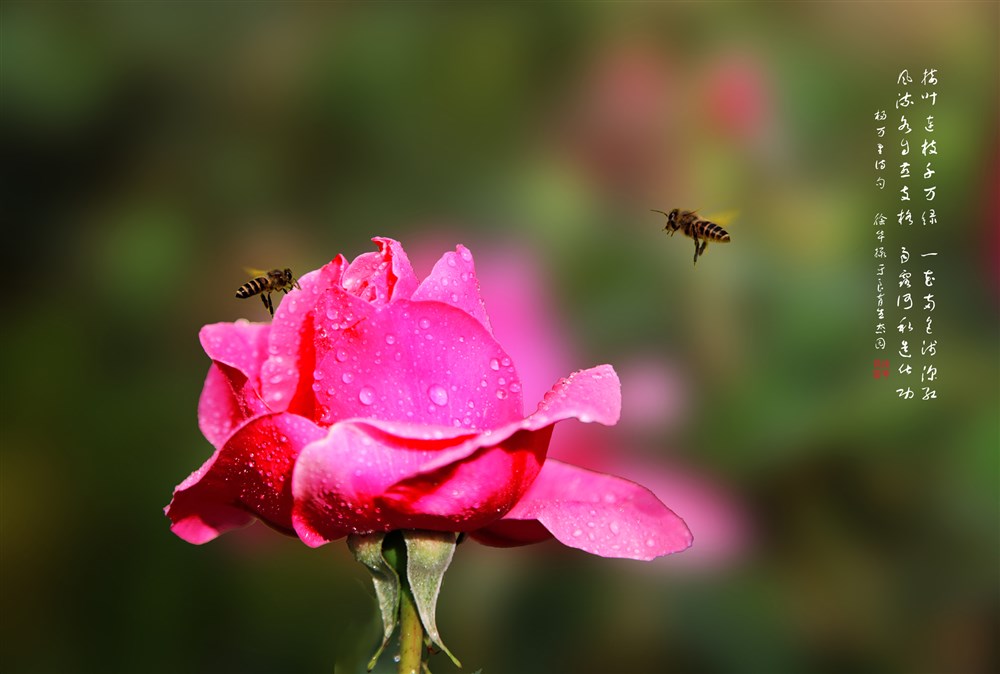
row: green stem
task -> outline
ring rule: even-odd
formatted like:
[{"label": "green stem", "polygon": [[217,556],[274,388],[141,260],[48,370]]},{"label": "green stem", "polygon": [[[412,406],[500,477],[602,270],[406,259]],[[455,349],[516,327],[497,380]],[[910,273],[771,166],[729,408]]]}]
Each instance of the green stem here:
[{"label": "green stem", "polygon": [[423,627],[413,598],[408,584],[404,582],[400,599],[400,657],[398,674],[420,674],[422,662],[423,648]]}]

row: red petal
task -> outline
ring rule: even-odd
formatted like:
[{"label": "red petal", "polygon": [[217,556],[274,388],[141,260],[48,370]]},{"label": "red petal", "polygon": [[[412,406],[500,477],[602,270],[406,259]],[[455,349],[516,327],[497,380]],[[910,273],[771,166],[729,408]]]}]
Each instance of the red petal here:
[{"label": "red petal", "polygon": [[268,357],[261,369],[263,399],[272,411],[288,410],[312,418],[312,409],[301,409],[303,399],[307,401],[306,407],[312,403],[311,379],[300,377],[301,372],[311,372],[315,361],[315,354],[312,331],[316,306],[324,292],[331,288],[339,288],[346,260],[340,255],[319,270],[308,273],[298,280],[302,290],[290,291],[276,312],[268,341]]},{"label": "red petal", "polygon": [[209,460],[176,488],[166,513],[173,523],[172,530],[188,542],[203,543],[228,530],[249,523],[252,514],[279,530],[291,533],[291,471],[297,456],[305,445],[323,435],[323,431],[308,420],[288,413],[263,415],[250,421],[232,435],[221,449],[217,450]]},{"label": "red petal", "polygon": [[401,245],[395,240],[382,237],[376,237],[372,239],[378,246],[378,252],[360,254],[344,272],[343,287],[346,291],[368,302],[378,305],[383,305],[397,300],[410,298],[417,286],[417,281],[411,265]]},{"label": "red petal", "polygon": [[214,361],[209,371],[200,397],[198,409],[199,426],[206,438],[217,448],[228,438],[231,432],[249,418],[263,413],[267,410],[261,398],[260,368],[264,358],[270,325],[264,324],[255,324],[239,321],[235,323],[221,323],[204,326],[198,335],[206,352]]},{"label": "red petal", "polygon": [[[399,437],[370,422],[351,421],[335,424],[326,437],[307,446],[299,457],[293,475],[294,514],[292,522],[301,539],[313,546],[350,534],[406,528],[452,531],[474,530],[486,525],[511,508],[537,474],[550,436],[549,427],[537,432],[519,432],[493,444],[489,434],[445,436],[451,429],[441,428],[436,433],[424,425],[419,438]],[[457,443],[478,445],[478,449],[464,461],[433,471],[425,470],[440,454],[441,448]]]}]

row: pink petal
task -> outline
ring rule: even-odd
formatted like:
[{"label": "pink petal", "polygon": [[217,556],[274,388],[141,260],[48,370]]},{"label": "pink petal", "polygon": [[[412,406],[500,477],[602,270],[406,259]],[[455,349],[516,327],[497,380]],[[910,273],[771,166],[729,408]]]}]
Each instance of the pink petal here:
[{"label": "pink petal", "polygon": [[[393,435],[371,423],[347,421],[334,425],[327,436],[305,448],[297,460],[292,483],[295,502],[292,524],[302,540],[313,547],[349,534],[407,528],[470,532],[492,522],[514,505],[539,471],[551,430],[510,434],[499,444],[490,444],[490,435],[446,437],[447,428],[440,430],[441,439],[406,438]],[[477,443],[479,449],[466,460],[430,473],[425,468],[436,459],[444,445]]]},{"label": "pink petal", "polygon": [[324,431],[308,420],[288,413],[264,415],[251,420],[233,434],[221,449],[217,450],[209,460],[176,488],[171,502],[164,511],[172,521],[172,530],[188,542],[203,543],[230,529],[247,524],[254,515],[279,530],[291,532],[291,470],[302,447],[323,435]]},{"label": "pink petal", "polygon": [[[644,487],[624,479],[590,471],[551,459],[546,461],[539,475],[525,495],[503,520],[538,521],[561,543],[599,556],[646,560],[683,550],[692,544],[692,536],[685,523]],[[517,530],[499,528],[497,535],[506,544],[516,543]],[[537,542],[537,532],[528,530],[524,543]],[[479,539],[486,543],[490,542],[490,532],[488,528]]]},{"label": "pink petal", "polygon": [[471,252],[463,246],[458,245],[455,252],[446,252],[435,265],[431,273],[420,285],[413,294],[413,301],[440,301],[457,307],[475,318],[492,334],[492,330],[481,295]]},{"label": "pink petal", "polygon": [[350,293],[373,304],[382,305],[401,299],[410,299],[417,286],[417,280],[409,261],[401,245],[395,240],[381,237],[371,239],[378,245],[379,251],[359,255],[344,272],[343,288]]},{"label": "pink petal", "polygon": [[304,416],[312,416],[309,410],[300,410],[294,402],[306,399],[311,404],[312,398],[310,389],[311,381],[300,381],[299,372],[311,372],[314,361],[313,328],[316,305],[323,293],[331,288],[339,288],[346,260],[339,255],[321,269],[309,273],[298,279],[302,290],[292,290],[281,303],[275,314],[268,342],[268,357],[261,369],[263,399],[272,411],[289,410]]},{"label": "pink petal", "polygon": [[[317,340],[314,392],[321,424],[354,417],[474,429],[493,428],[523,417],[523,405],[519,380],[510,359],[481,323],[464,311],[443,303],[400,300],[380,308],[369,307],[367,316],[357,317],[346,329],[318,324],[316,331],[330,335],[328,341]],[[344,315],[344,293],[328,292],[325,297],[327,314],[340,321]]]},{"label": "pink petal", "polygon": [[219,323],[206,325],[199,331],[199,339],[207,355],[215,362],[229,366],[239,371],[254,383],[259,382],[260,369],[264,358],[271,325],[261,323],[251,323],[242,320],[231,323]]},{"label": "pink petal", "polygon": [[[526,418],[483,433],[484,438],[494,444],[502,442],[515,433],[523,430],[534,431],[543,429],[563,420],[576,418],[585,423],[596,422],[606,425],[614,425],[620,416],[621,404],[620,381],[611,365],[602,365],[594,368],[578,371],[556,383],[539,404],[536,412]],[[434,460],[424,467],[424,471],[432,472],[448,466],[467,457],[484,445],[478,437],[455,447],[439,451]]]},{"label": "pink petal", "polygon": [[545,454],[554,422],[573,417],[608,424],[616,422],[620,412],[619,380],[612,367],[605,365],[577,372],[556,384],[532,416],[472,435],[454,427],[375,420],[343,422],[334,426],[326,438],[307,447],[299,458],[292,483],[296,503],[293,523],[299,536],[310,545],[318,545],[349,533],[400,528],[424,528],[466,532],[486,526],[512,507],[535,478]]},{"label": "pink petal", "polygon": [[200,331],[200,340],[206,352],[214,361],[209,371],[200,397],[198,409],[199,426],[207,439],[218,449],[234,429],[251,417],[262,413],[266,410],[260,395],[260,383],[259,372],[264,355],[270,326],[266,324],[253,324],[238,320],[238,322],[207,325]]}]

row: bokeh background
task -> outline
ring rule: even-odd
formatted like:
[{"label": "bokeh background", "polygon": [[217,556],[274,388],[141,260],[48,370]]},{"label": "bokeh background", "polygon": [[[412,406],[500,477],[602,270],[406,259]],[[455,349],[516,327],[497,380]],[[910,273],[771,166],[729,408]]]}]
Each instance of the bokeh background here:
[{"label": "bokeh background", "polygon": [[[196,426],[195,407],[208,364],[196,337],[205,322],[268,318],[259,303],[234,300],[245,266],[314,269],[341,252],[350,257],[372,249],[373,234],[401,239],[420,274],[457,242],[473,249],[494,326],[521,370],[529,408],[548,385],[572,370],[610,361],[623,376],[624,414],[616,429],[560,424],[551,452],[646,484],[692,525],[695,548],[651,563],[604,560],[551,543],[504,551],[463,544],[445,581],[437,618],[445,639],[470,670],[493,673],[988,672],[998,667],[998,381],[998,3],[556,3],[541,5],[249,3],[4,3],[2,10],[3,319],[0,664],[4,672],[361,672],[377,640],[375,606],[365,573],[340,543],[313,550],[257,525],[196,548],[171,535],[162,511],[174,487],[212,453]],[[898,71],[938,68],[938,225],[896,240],[938,251],[938,401],[898,401],[897,380],[873,381],[874,275],[872,214],[887,203],[874,187],[874,110],[893,107]],[[664,237],[658,207],[740,211],[728,246],[712,245],[694,269],[690,240]],[[433,671],[455,671],[440,655]]]}]

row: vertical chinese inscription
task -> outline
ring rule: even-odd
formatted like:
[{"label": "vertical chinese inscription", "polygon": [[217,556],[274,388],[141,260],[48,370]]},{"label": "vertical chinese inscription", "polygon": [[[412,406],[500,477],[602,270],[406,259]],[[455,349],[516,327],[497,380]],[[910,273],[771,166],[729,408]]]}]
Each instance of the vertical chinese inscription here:
[{"label": "vertical chinese inscription", "polygon": [[[912,253],[915,227],[926,229],[936,228],[938,219],[933,203],[938,196],[935,163],[938,152],[934,112],[937,101],[937,69],[925,68],[918,82],[905,68],[896,77],[897,90],[893,113],[881,108],[875,111],[875,181],[879,203],[886,206],[874,214],[875,352],[873,375],[875,379],[890,378],[891,362],[899,363],[895,369],[895,392],[899,398],[907,400],[929,400],[937,398],[936,382],[938,372],[935,361],[938,345],[934,329],[936,305],[935,250],[917,250]],[[886,189],[890,182],[899,185],[898,190]]]}]

